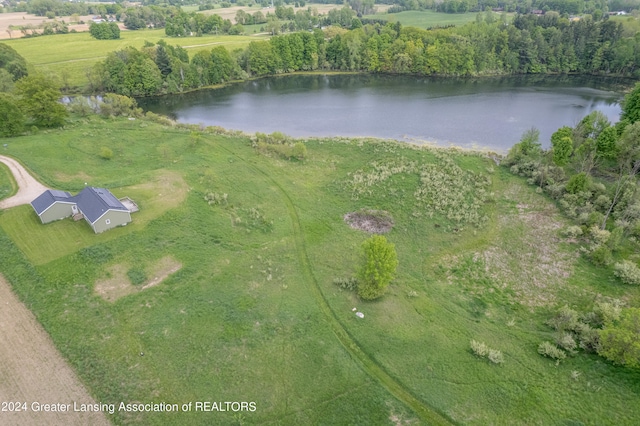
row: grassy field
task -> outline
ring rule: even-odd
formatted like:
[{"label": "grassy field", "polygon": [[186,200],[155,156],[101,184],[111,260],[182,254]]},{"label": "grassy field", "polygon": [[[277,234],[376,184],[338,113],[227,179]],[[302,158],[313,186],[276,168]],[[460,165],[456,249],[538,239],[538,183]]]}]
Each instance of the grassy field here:
[{"label": "grassy field", "polygon": [[244,47],[262,36],[242,36],[214,35],[198,37],[180,38],[170,38],[166,36],[163,29],[155,30],[122,31],[120,40],[97,40],[91,37],[89,33],[75,33],[8,40],[2,40],[14,49],[28,61],[35,69],[59,76],[64,80],[65,85],[73,87],[81,87],[88,83],[86,72],[98,62],[104,59],[108,53],[131,46],[141,48],[146,41],[154,43],[162,39],[166,40],[168,44],[181,46],[187,49],[191,56],[200,50],[205,49],[209,50],[218,45],[222,45],[231,50]]},{"label": "grassy field", "polygon": [[436,12],[429,10],[423,11],[405,11],[391,14],[383,13],[379,13],[372,15],[365,15],[364,18],[381,19],[391,22],[399,22],[403,25],[426,29],[431,27],[451,25],[461,25],[475,21],[477,13],[451,14]]},{"label": "grassy field", "polygon": [[[203,133],[201,138],[191,138],[191,131],[147,122],[93,119],[76,122],[63,130],[10,139],[7,153],[21,160],[48,185],[75,192],[85,184],[113,188],[116,195],[129,195],[142,206],[128,226],[95,236],[84,222],[61,221],[41,226],[28,206],[0,212],[0,270],[31,309],[98,401],[107,403],[225,401],[254,401],[256,411],[155,413],[116,412],[111,418],[116,424],[366,424],[446,423],[493,424],[632,424],[640,415],[638,399],[640,372],[616,367],[593,355],[580,354],[557,364],[537,354],[537,344],[553,337],[544,320],[563,304],[589,310],[596,299],[617,298],[632,306],[640,303],[640,289],[624,287],[607,272],[596,269],[576,255],[578,245],[559,237],[565,223],[552,203],[486,157],[410,147],[386,141],[307,140],[308,159],[292,162],[257,152],[246,137]],[[398,275],[384,299],[366,303],[332,283],[335,278],[354,276],[360,245],[368,235],[343,223],[344,214],[364,208],[384,209],[392,215],[396,224],[387,238],[396,245],[399,261]],[[182,267],[156,286],[107,301],[96,290],[96,284],[138,270],[151,271],[167,257]],[[498,366],[473,356],[468,346],[472,338],[504,352],[505,363]],[[113,160],[99,159],[102,145],[114,150]],[[353,307],[366,314],[362,320],[354,315]]]},{"label": "grassy field", "polygon": [[13,176],[6,165],[0,162],[0,200],[8,197],[14,194],[17,190]]}]

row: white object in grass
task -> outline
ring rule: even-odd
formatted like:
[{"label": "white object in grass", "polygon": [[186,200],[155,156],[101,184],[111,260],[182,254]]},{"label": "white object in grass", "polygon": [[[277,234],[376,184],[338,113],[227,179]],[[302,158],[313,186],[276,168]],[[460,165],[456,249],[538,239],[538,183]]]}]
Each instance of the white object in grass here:
[{"label": "white object in grass", "polygon": [[361,312],[357,312],[356,315],[357,316],[360,318],[364,318],[364,314]]}]

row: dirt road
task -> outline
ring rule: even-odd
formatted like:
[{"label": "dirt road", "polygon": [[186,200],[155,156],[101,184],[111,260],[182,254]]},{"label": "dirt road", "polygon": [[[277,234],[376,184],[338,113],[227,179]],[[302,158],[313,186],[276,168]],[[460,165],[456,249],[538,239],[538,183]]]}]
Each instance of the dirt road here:
[{"label": "dirt road", "polygon": [[[0,363],[0,424],[21,426],[42,425],[109,425],[108,414],[99,411],[93,412],[74,412],[74,407],[96,403],[78,379],[74,372],[58,352],[50,338],[29,310],[14,295],[4,277],[0,274]],[[60,409],[64,406],[70,410],[64,412],[60,411],[43,411],[54,408]]]},{"label": "dirt road", "polygon": [[48,188],[33,178],[19,162],[12,158],[4,156],[0,156],[0,161],[9,167],[19,187],[18,191],[15,195],[4,200],[0,201],[0,209],[4,209],[24,204],[28,204],[41,194]]}]

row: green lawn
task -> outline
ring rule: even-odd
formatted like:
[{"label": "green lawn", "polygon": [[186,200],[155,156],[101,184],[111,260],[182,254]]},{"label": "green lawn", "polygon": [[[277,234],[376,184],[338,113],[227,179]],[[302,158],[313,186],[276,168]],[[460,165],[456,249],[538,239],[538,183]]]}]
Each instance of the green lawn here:
[{"label": "green lawn", "polygon": [[380,13],[372,15],[365,15],[364,18],[381,19],[391,22],[399,22],[404,26],[410,26],[425,29],[438,26],[455,25],[461,25],[475,21],[477,13],[451,14],[436,12],[429,10],[423,11],[405,11],[391,14],[385,13]]},{"label": "green lawn", "polygon": [[176,38],[170,38],[165,35],[164,29],[152,30],[122,31],[120,40],[97,40],[91,37],[88,32],[6,40],[2,42],[9,45],[25,58],[27,62],[38,70],[61,76],[66,85],[73,87],[83,87],[88,81],[86,72],[96,63],[104,59],[108,53],[131,46],[141,48],[147,42],[156,43],[163,38],[168,44],[184,46],[192,56],[199,50],[210,49],[218,45],[223,45],[231,50],[244,47],[249,43],[256,40],[256,36],[240,36],[214,35],[198,37]]},{"label": "green lawn", "polygon": [[8,197],[14,194],[17,190],[13,176],[10,172],[8,168],[4,163],[0,163],[0,200]]},{"label": "green lawn", "polygon": [[[640,416],[637,394],[640,372],[616,367],[594,355],[580,353],[558,364],[537,354],[537,344],[554,338],[544,322],[560,305],[589,309],[596,298],[617,297],[634,307],[640,302],[640,289],[624,287],[608,272],[595,268],[577,256],[577,244],[561,239],[559,231],[566,223],[551,202],[484,156],[416,148],[388,141],[306,140],[308,156],[304,161],[290,161],[255,151],[248,138],[207,133],[195,144],[188,131],[141,121],[93,119],[69,125],[69,129],[8,139],[10,151],[50,186],[76,191],[87,181],[141,201],[142,210],[129,226],[94,236],[85,224],[64,221],[42,226],[28,206],[0,213],[0,269],[34,313],[98,400],[106,403],[132,402],[255,401],[256,412],[117,413],[111,417],[116,424],[438,424],[446,422],[480,424],[631,424]],[[396,225],[386,237],[396,245],[400,262],[397,277],[382,300],[365,302],[333,284],[333,279],[355,275],[359,246],[368,235],[343,223],[344,214],[364,208],[390,211]],[[96,282],[110,277],[115,267],[147,269],[169,255],[183,267],[157,286],[108,302],[95,293]],[[506,363],[496,366],[470,353],[471,338],[503,352]],[[114,150],[113,160],[100,160],[98,153],[103,145]],[[227,194],[227,202],[207,203],[206,194]],[[356,318],[353,307],[365,314]]]}]

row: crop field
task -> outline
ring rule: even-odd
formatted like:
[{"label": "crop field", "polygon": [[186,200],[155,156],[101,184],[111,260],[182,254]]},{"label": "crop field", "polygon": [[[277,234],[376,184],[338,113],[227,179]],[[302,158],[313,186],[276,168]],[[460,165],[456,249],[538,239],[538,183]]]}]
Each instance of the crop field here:
[{"label": "crop field", "polygon": [[[589,310],[595,301],[616,299],[637,306],[640,294],[578,256],[578,244],[560,235],[566,224],[553,204],[485,155],[423,148],[383,141],[335,139],[308,140],[305,160],[286,160],[272,153],[255,150],[246,136],[167,126],[141,120],[88,118],[54,131],[11,139],[6,154],[19,159],[48,186],[75,192],[85,184],[110,188],[137,201],[141,208],[130,225],[95,236],[86,223],[63,220],[42,226],[28,205],[0,212],[0,271],[30,308],[97,401],[107,403],[254,402],[256,410],[153,412],[117,411],[107,416],[114,424],[468,424],[633,423],[640,415],[637,395],[640,372],[615,366],[596,356],[580,353],[558,364],[537,354],[537,345],[554,334],[543,322],[563,304]],[[361,243],[370,235],[345,224],[344,215],[364,209],[385,210],[393,219],[393,229],[386,236],[398,249],[399,271],[387,294],[376,302],[363,302],[333,280],[355,276]],[[503,353],[504,363],[496,366],[470,352],[470,340],[481,341]],[[111,161],[98,157],[103,145],[115,152]]]},{"label": "crop field", "polygon": [[477,13],[452,14],[436,12],[429,10],[423,11],[405,11],[397,13],[389,14],[380,11],[373,15],[365,15],[364,18],[381,19],[391,22],[399,22],[404,26],[409,26],[426,29],[439,26],[456,25],[461,25],[475,21]]},{"label": "crop field", "polygon": [[[0,334],[4,343],[0,347],[0,377],[0,400],[11,405],[4,408],[0,415],[1,423],[29,426],[35,426],[44,424],[87,425],[106,425],[110,424],[104,414],[100,412],[71,413],[67,412],[49,412],[33,410],[32,403],[61,404],[65,405],[74,400],[78,404],[96,404],[79,381],[74,372],[65,362],[56,349],[48,335],[33,315],[16,297],[12,292],[9,285],[0,273]],[[17,401],[19,409],[15,410]]]},{"label": "crop field", "polygon": [[104,59],[108,53],[131,46],[139,49],[147,42],[156,43],[163,38],[168,44],[181,46],[189,51],[190,56],[201,50],[209,50],[221,44],[230,50],[243,47],[264,36],[240,36],[214,35],[198,37],[178,38],[168,38],[163,29],[155,30],[122,31],[120,40],[97,40],[91,37],[88,32],[6,40],[2,41],[13,48],[22,56],[37,70],[60,76],[65,87],[82,87],[88,83],[87,72],[98,62]]}]

